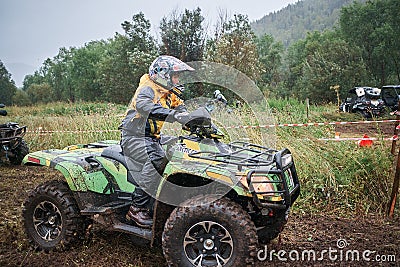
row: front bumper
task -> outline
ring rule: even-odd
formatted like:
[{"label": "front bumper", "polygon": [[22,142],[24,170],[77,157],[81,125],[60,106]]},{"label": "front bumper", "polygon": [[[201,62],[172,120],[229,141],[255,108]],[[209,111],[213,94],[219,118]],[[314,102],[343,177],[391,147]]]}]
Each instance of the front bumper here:
[{"label": "front bumper", "polygon": [[[276,163],[276,168],[263,170],[263,169],[250,170],[247,174],[247,182],[255,204],[260,208],[284,209],[288,209],[298,197],[300,193],[300,186],[294,162],[292,161],[284,167],[281,160],[283,156],[290,153],[289,149],[286,149],[276,152],[274,160]],[[255,184],[275,184],[274,188],[280,188],[274,191],[269,190],[267,191],[263,191],[255,190]],[[275,175],[280,179],[274,180],[270,180],[266,179],[261,181],[255,181],[254,177],[257,175]],[[266,195],[280,196],[281,201],[271,201],[262,197]]]}]

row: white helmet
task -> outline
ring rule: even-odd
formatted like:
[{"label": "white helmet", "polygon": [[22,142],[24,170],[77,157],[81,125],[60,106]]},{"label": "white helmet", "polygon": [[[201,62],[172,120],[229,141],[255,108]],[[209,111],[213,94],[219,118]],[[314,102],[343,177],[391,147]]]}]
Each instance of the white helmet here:
[{"label": "white helmet", "polygon": [[172,84],[171,78],[173,74],[185,71],[194,71],[194,69],[185,63],[178,59],[172,56],[162,55],[164,56],[160,56],[153,61],[149,68],[149,74],[151,80],[169,90],[176,85]]}]

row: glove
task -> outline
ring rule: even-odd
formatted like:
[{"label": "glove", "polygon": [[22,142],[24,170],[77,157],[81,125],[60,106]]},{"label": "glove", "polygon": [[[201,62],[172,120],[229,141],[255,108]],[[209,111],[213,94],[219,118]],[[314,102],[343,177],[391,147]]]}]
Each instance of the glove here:
[{"label": "glove", "polygon": [[189,123],[189,113],[187,112],[175,112],[174,115],[174,119],[179,123],[183,125],[185,125],[188,121]]},{"label": "glove", "polygon": [[187,112],[187,109],[185,105],[183,104],[180,105],[174,108],[175,111],[178,112],[182,113],[183,112]]}]

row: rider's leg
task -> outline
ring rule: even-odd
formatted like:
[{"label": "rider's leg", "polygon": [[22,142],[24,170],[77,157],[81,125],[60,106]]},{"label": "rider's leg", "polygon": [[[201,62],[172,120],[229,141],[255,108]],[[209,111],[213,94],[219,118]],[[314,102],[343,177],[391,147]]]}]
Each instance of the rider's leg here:
[{"label": "rider's leg", "polygon": [[[163,171],[167,162],[164,151],[158,141],[158,139],[146,138],[139,138],[141,139],[131,140],[129,145],[124,147],[124,155],[128,151],[133,164],[128,164],[128,167],[133,170],[130,172],[133,178],[139,186],[135,190],[132,195],[132,204],[126,218],[133,221],[143,227],[151,227],[153,222],[151,212],[154,203],[154,199],[161,177]],[[129,165],[133,165],[132,168]]]}]

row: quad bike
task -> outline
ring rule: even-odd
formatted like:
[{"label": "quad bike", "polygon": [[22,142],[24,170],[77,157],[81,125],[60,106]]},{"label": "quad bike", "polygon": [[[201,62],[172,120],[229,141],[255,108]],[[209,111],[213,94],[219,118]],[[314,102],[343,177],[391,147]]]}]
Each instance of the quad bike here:
[{"label": "quad bike", "polygon": [[[20,127],[18,123],[12,122],[8,122],[0,125],[0,164],[3,162],[9,162],[12,164],[17,165],[21,164],[24,157],[29,153],[29,149],[27,143],[22,139],[26,132],[26,126]],[[8,115],[6,110],[0,110],[0,115],[4,116]],[[0,108],[4,108],[5,106],[4,104],[0,104]]]},{"label": "quad bike", "polygon": [[383,86],[381,90],[382,99],[385,103],[388,108],[392,111],[397,111],[398,109],[400,97],[400,85],[385,85],[387,86]]},{"label": "quad bike", "polygon": [[[79,242],[85,234],[85,228],[93,222],[106,230],[122,232],[143,238],[152,246],[162,246],[164,255],[169,266],[244,266],[253,264],[257,251],[258,242],[266,243],[278,236],[287,221],[290,208],[299,195],[300,186],[292,156],[289,150],[285,149],[279,151],[258,145],[244,142],[234,142],[226,144],[221,141],[222,135],[212,123],[210,115],[203,107],[189,114],[191,118],[184,128],[191,134],[164,141],[164,146],[169,156],[169,160],[158,188],[153,214],[154,224],[150,230],[125,222],[125,216],[131,204],[131,192],[135,191],[135,186],[130,180],[127,164],[118,141],[111,140],[88,144],[70,146],[62,150],[53,149],[34,152],[27,155],[24,160],[24,164],[46,166],[60,171],[66,179],[62,181],[51,181],[40,185],[30,193],[23,205],[23,223],[28,236],[33,245],[42,250],[64,249]],[[162,200],[177,197],[179,204],[174,205]],[[189,189],[197,189],[183,193],[174,187]],[[212,190],[203,190],[208,184]]]},{"label": "quad bike", "polygon": [[383,116],[386,112],[386,106],[384,100],[381,99],[381,90],[377,88],[365,87],[356,87],[348,91],[354,96],[346,99],[339,107],[339,111],[357,113],[361,114],[365,118],[369,118]]}]

